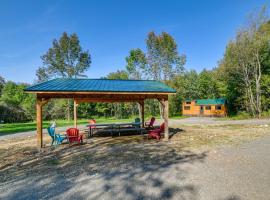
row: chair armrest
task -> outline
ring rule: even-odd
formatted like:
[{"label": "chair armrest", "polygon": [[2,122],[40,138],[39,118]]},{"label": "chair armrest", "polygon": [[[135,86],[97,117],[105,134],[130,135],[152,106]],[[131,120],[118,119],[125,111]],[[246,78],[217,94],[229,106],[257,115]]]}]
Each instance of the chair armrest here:
[{"label": "chair armrest", "polygon": [[81,136],[79,136],[66,136],[69,138],[77,138]]},{"label": "chair armrest", "polygon": [[60,134],[56,133],[55,135],[61,137],[67,137],[67,135],[65,134]]}]

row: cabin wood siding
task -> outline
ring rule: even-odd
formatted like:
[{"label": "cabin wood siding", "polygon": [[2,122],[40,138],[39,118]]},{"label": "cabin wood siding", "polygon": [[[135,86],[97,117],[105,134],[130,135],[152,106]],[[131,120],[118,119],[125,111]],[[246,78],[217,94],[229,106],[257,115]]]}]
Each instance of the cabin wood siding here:
[{"label": "cabin wood siding", "polygon": [[[182,114],[186,116],[215,116],[219,117],[226,116],[227,114],[227,109],[225,104],[221,104],[221,110],[216,110],[216,106],[220,106],[219,105],[197,105],[195,101],[193,100],[194,101],[190,101],[189,100],[190,104],[187,103],[187,101],[183,102],[182,107]],[[206,110],[206,108],[207,106],[211,106],[211,110]],[[186,106],[190,106],[190,109],[188,110],[185,109]],[[201,112],[201,106],[203,107],[203,115]]]}]

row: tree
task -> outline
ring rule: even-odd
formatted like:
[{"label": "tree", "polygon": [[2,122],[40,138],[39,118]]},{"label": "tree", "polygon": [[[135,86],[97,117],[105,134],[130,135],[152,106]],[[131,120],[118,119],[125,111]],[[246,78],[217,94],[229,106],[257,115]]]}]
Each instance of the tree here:
[{"label": "tree", "polygon": [[146,57],[142,50],[140,49],[133,49],[129,51],[129,56],[126,57],[126,68],[129,74],[129,78],[131,79],[135,79],[139,80],[143,78],[141,77],[145,77],[143,74],[145,73],[147,62]]},{"label": "tree", "polygon": [[4,121],[7,122],[19,122],[26,121],[32,119],[35,115],[35,110],[34,106],[35,104],[35,100],[34,95],[25,93],[24,90],[27,86],[30,86],[28,84],[20,83],[15,83],[11,81],[8,81],[4,86],[3,91],[2,89],[1,104],[2,114],[4,114]]},{"label": "tree", "polygon": [[[69,36],[65,31],[59,40],[54,39],[52,46],[45,55],[41,56],[43,62],[43,66],[38,69],[36,73],[39,82],[47,80],[53,77],[58,77],[73,78],[82,77],[86,76],[83,73],[89,68],[91,63],[91,59],[90,55],[88,51],[83,51],[80,45],[80,42],[78,37],[75,33],[70,35]],[[70,120],[70,100],[68,100],[68,120]]]},{"label": "tree", "polygon": [[59,40],[54,39],[52,46],[45,55],[41,56],[43,62],[43,66],[37,70],[37,77],[41,79],[55,77],[59,77],[74,78],[86,75],[82,74],[89,68],[91,63],[91,59],[90,55],[88,51],[83,51],[80,45],[80,42],[78,37],[75,33],[70,35],[68,35],[65,31]]},{"label": "tree", "polygon": [[159,35],[157,35],[153,32],[150,32],[146,40],[147,47],[148,75],[149,75],[151,79],[158,80],[168,80],[178,73],[183,72],[186,59],[185,55],[183,55],[179,56],[176,43],[172,36],[165,32],[163,32]]},{"label": "tree", "polygon": [[203,99],[208,98],[217,98],[219,97],[219,93],[217,81],[214,76],[214,75],[213,71],[209,71],[205,69],[199,74],[198,79],[198,85],[199,95],[198,93],[199,98]]},{"label": "tree", "polygon": [[0,97],[1,97],[3,86],[4,88],[5,83],[5,79],[4,78],[0,76]]},{"label": "tree", "polygon": [[[241,95],[237,94],[235,95],[239,95],[236,99],[241,99],[242,102],[244,102],[246,109],[253,116],[261,117],[262,108],[262,88],[261,90],[262,74],[267,69],[263,69],[268,65],[264,65],[267,55],[265,50],[269,48],[269,42],[270,36],[267,31],[263,31],[264,27],[268,20],[265,8],[263,8],[261,12],[251,15],[248,22],[248,26],[239,31],[237,34],[235,41],[231,41],[228,45],[223,59],[221,63],[225,77],[229,78],[228,81],[228,85],[232,85],[232,83],[239,88]],[[229,77],[234,77],[235,80],[233,80]]]},{"label": "tree", "polygon": [[123,70],[117,70],[116,72],[112,72],[108,74],[106,78],[109,79],[128,79],[128,75],[129,76],[127,72]]}]

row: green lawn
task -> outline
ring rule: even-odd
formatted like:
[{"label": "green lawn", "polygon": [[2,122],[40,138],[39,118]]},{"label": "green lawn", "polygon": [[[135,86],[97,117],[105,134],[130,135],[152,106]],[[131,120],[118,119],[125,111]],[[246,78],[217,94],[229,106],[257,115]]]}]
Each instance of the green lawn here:
[{"label": "green lawn", "polygon": [[[21,132],[31,131],[36,130],[36,122],[34,121],[35,122],[19,123],[14,123],[4,124],[0,124],[0,135],[11,134]],[[97,123],[106,123],[125,122],[133,122],[136,117],[133,117],[129,119],[125,119],[105,118],[97,118]],[[65,120],[57,120],[56,119],[57,127],[63,127],[73,125],[73,120],[69,121]],[[81,124],[87,124],[89,120],[85,119],[81,119],[79,120],[78,121],[78,125]],[[44,128],[48,127],[51,123],[53,121],[43,121],[43,126]],[[172,119],[178,119],[187,118],[184,116],[177,116],[173,117],[169,117]],[[146,120],[150,119],[150,117],[145,117],[145,121]],[[156,119],[161,119],[157,117]]]},{"label": "green lawn", "polygon": [[[5,134],[9,134],[21,132],[31,131],[36,130],[36,122],[30,122],[26,123],[16,123],[4,124],[0,124],[0,133],[1,135]],[[105,123],[124,122],[129,122],[134,121],[134,118],[128,119],[122,119],[104,118],[99,118],[98,120],[97,118],[97,123]],[[73,121],[61,120],[56,120],[57,126],[59,127],[63,127],[73,125]],[[78,124],[87,124],[89,120],[83,119],[80,120],[78,120]],[[51,122],[52,121],[43,121],[43,126],[44,128],[48,127]]]}]

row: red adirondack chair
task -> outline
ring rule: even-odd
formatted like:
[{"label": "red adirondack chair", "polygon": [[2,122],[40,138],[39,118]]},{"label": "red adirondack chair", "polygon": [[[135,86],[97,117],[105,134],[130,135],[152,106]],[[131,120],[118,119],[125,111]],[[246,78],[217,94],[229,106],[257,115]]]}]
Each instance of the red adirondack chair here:
[{"label": "red adirondack chair", "polygon": [[81,135],[79,134],[79,130],[76,128],[70,128],[65,132],[67,133],[67,137],[70,144],[71,143],[75,142],[82,143],[83,141],[83,135]]},{"label": "red adirondack chair", "polygon": [[90,119],[89,122],[90,126],[89,127],[95,128],[97,126],[91,124],[96,124],[96,120],[94,119]]},{"label": "red adirondack chair", "polygon": [[152,117],[149,122],[145,122],[145,126],[149,128],[154,128],[154,126],[153,126],[155,121],[155,117]]},{"label": "red adirondack chair", "polygon": [[92,136],[93,134],[93,129],[97,128],[96,127],[95,123],[96,125],[96,120],[94,119],[90,119],[89,122],[89,135]]},{"label": "red adirondack chair", "polygon": [[164,121],[160,126],[160,128],[148,131],[148,135],[147,138],[157,138],[155,139],[160,140],[161,136],[161,133],[163,133],[165,129],[165,126]]}]

